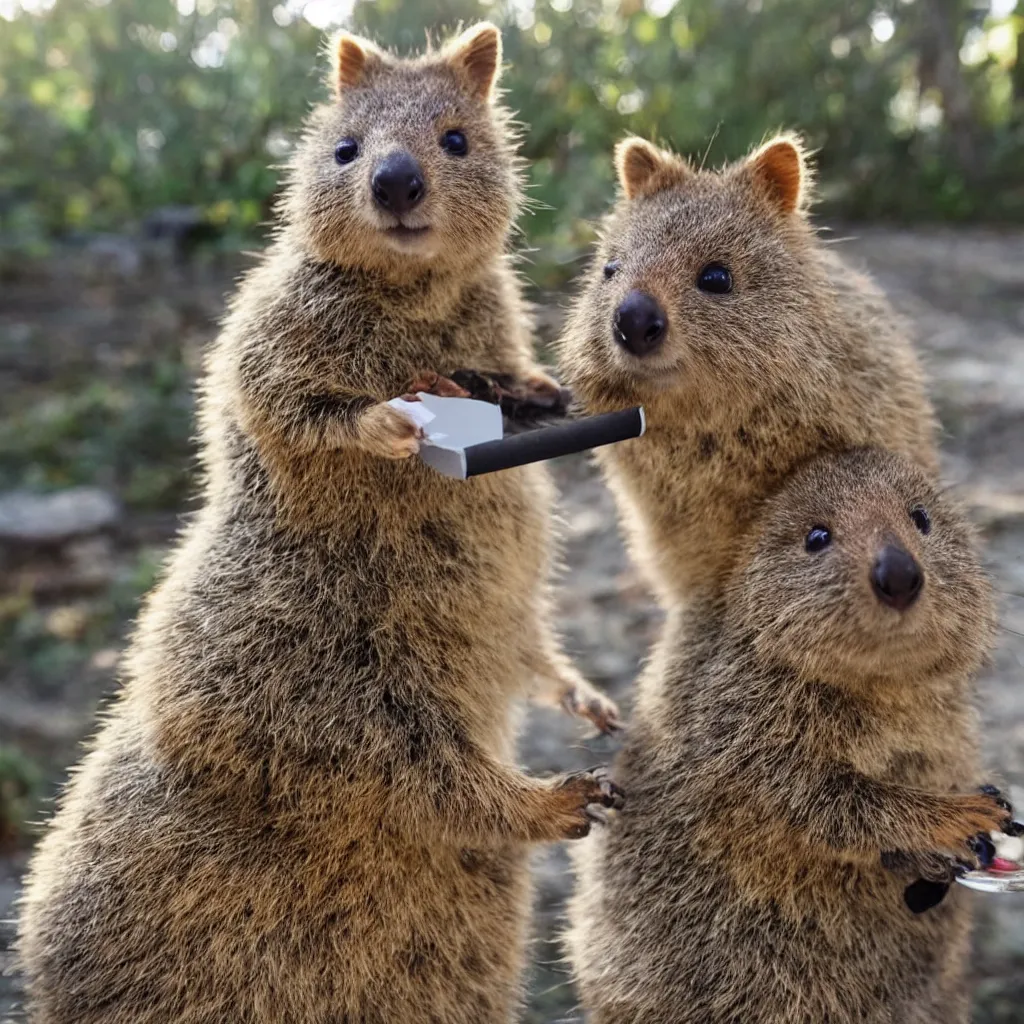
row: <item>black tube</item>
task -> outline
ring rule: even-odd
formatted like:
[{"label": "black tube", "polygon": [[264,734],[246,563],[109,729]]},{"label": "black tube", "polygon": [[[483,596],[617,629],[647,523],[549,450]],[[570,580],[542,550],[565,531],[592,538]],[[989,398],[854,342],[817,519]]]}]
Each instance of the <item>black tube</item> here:
[{"label": "black tube", "polygon": [[562,425],[539,429],[493,441],[467,447],[465,451],[466,477],[492,472],[541,461],[641,436],[646,428],[642,406],[629,409],[585,418]]}]

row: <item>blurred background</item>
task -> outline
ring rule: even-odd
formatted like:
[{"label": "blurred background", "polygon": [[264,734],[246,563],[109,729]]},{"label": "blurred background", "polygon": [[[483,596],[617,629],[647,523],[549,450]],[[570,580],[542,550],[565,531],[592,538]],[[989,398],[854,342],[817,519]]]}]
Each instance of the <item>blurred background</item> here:
[{"label": "blurred background", "polygon": [[[522,220],[523,269],[537,307],[540,345],[549,345],[613,187],[610,148],[626,130],[653,137],[712,165],[734,158],[779,127],[799,129],[816,150],[821,183],[817,218],[853,261],[871,270],[916,330],[946,434],[946,472],[981,526],[1003,605],[999,648],[981,684],[987,756],[1024,808],[1024,337],[1024,4],[1003,0],[405,0],[0,0],[0,1020],[17,1011],[18,979],[10,974],[11,906],[39,821],[112,687],[125,635],[185,512],[194,507],[193,383],[234,281],[263,242],[279,175],[310,102],[323,97],[323,32],[343,24],[403,51],[422,47],[426,35],[486,16],[504,27],[508,101],[522,120],[533,210]],[[622,553],[609,497],[582,457],[557,464],[568,534],[562,617],[570,647],[590,676],[622,700],[658,627],[658,613]],[[975,1020],[987,1024],[1024,1021],[1024,896],[979,898]],[[552,850],[537,861],[542,894],[529,1024],[578,1019],[554,938],[568,881],[563,851]],[[524,735],[523,759],[537,771],[589,765],[609,753],[562,717],[536,713]]]},{"label": "blurred background", "polygon": [[1018,56],[1024,21],[1013,0],[522,0],[424,2],[313,0],[0,0],[0,222],[5,250],[38,254],[53,243],[103,231],[123,232],[167,205],[197,206],[222,239],[259,239],[283,161],[310,101],[323,96],[317,59],[325,30],[343,23],[401,50],[422,47],[426,32],[486,17],[505,25],[508,101],[530,128],[525,144],[538,211],[525,225],[527,237],[540,249],[532,276],[541,285],[559,281],[590,235],[581,220],[601,210],[610,190],[609,149],[625,130],[667,139],[684,151],[717,160],[734,156],[774,127],[797,126],[819,150],[825,209],[848,217],[1001,221],[1024,218],[1024,66]]}]

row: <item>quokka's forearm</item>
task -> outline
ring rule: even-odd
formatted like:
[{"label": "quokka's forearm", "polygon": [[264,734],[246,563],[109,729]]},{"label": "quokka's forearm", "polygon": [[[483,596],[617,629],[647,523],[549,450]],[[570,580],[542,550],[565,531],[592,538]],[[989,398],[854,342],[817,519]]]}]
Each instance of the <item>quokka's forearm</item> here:
[{"label": "quokka's forearm", "polygon": [[912,850],[962,852],[967,839],[976,833],[998,828],[1008,815],[992,798],[981,793],[938,794],[873,779],[848,768],[838,767],[819,773],[791,793],[791,820],[813,840],[837,849],[863,851]]},{"label": "quokka's forearm", "polygon": [[532,778],[494,759],[471,746],[460,751],[458,757],[428,758],[415,770],[392,775],[387,797],[394,814],[411,819],[417,827],[446,841],[467,844],[542,843],[586,835],[596,806],[616,806],[622,803],[621,792],[600,773],[580,772],[543,779]]}]

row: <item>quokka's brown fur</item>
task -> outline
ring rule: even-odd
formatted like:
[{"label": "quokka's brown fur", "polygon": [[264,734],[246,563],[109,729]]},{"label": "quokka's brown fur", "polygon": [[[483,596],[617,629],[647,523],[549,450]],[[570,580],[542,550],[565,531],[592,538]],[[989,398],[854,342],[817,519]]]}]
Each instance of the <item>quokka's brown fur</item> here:
[{"label": "quokka's brown fur", "polygon": [[[738,533],[745,529],[761,498],[799,462],[818,451],[874,444],[905,454],[930,470],[936,467],[933,414],[924,393],[919,367],[901,326],[879,291],[819,240],[805,215],[812,187],[804,153],[797,139],[780,135],[738,163],[717,171],[696,170],[682,159],[636,138],[626,139],[615,152],[622,196],[603,226],[599,252],[574,305],[562,343],[562,362],[568,381],[589,412],[644,404],[648,428],[645,437],[598,450],[597,457],[617,497],[622,523],[636,558],[668,604],[720,586]],[[639,358],[616,342],[615,311],[633,289],[657,299],[668,323],[663,344]],[[729,294],[710,294],[696,287],[701,269],[716,262],[730,269],[734,286]]]},{"label": "quokka's brown fur", "polygon": [[[462,366],[529,379],[534,374],[522,298],[504,250],[520,198],[514,140],[492,87],[501,60],[499,32],[484,24],[421,59],[399,60],[345,34],[335,44],[336,100],[314,110],[295,159],[275,242],[239,290],[210,360],[201,403],[205,501],[143,611],[127,660],[123,688],[91,751],[76,770],[32,865],[21,910],[20,953],[27,979],[29,1017],[38,1024],[217,1024],[227,1021],[356,1024],[508,1022],[520,999],[530,897],[527,860],[530,844],[581,836],[589,828],[588,804],[616,800],[612,785],[592,772],[540,781],[513,768],[516,701],[544,677],[551,695],[605,720],[614,710],[571,669],[548,626],[551,486],[543,468],[531,467],[457,483],[406,457],[419,445],[413,423],[386,403],[425,370],[447,374]],[[424,172],[426,198],[404,219],[376,208],[370,194],[373,167],[396,148],[411,152]],[[344,136],[358,140],[358,157],[339,167],[334,149]],[[464,132],[469,152],[455,156],[440,145],[449,130]]]},{"label": "quokka's brown fur", "polygon": [[[1006,812],[979,791],[972,676],[992,641],[992,600],[965,520],[916,467],[891,454],[863,450],[812,460],[770,498],[747,536],[733,536],[733,570],[721,595],[676,608],[640,686],[642,700],[614,772],[631,799],[610,824],[575,849],[579,881],[570,911],[569,948],[590,1024],[965,1024],[969,1015],[964,976],[969,945],[971,895],[956,884],[937,907],[915,916],[904,903],[903,888],[918,875],[948,878],[948,855],[971,858],[964,844],[972,834],[1005,824]],[[868,580],[880,546],[896,543],[917,560],[925,579],[917,601],[902,613],[881,603]],[[818,552],[807,551],[804,538],[818,524],[831,530],[832,544]],[[931,528],[925,536],[910,518],[913,509],[927,509]]]}]

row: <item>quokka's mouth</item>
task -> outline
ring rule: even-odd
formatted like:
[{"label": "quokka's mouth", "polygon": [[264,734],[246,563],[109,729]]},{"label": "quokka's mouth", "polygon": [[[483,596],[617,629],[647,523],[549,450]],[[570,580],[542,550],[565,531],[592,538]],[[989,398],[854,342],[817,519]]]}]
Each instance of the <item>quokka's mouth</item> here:
[{"label": "quokka's mouth", "polygon": [[616,377],[624,375],[632,382],[644,384],[657,390],[666,390],[675,387],[680,366],[676,358],[662,349],[648,354],[638,355],[625,348],[613,331],[610,339],[604,339],[597,343],[606,348],[610,356],[610,370]]},{"label": "quokka's mouth", "polygon": [[390,238],[401,241],[412,241],[424,238],[431,232],[430,226],[414,227],[399,224],[393,227],[387,228],[385,233]]}]

